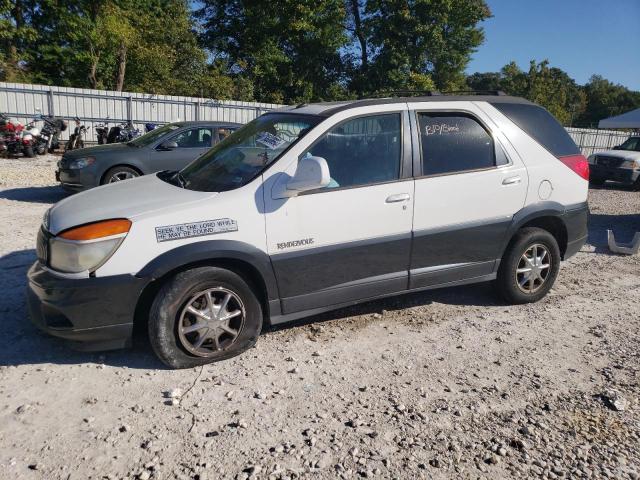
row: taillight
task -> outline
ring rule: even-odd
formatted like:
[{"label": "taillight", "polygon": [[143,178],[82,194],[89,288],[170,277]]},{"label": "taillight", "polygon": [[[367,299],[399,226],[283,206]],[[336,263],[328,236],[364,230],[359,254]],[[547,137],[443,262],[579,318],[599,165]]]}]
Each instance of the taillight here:
[{"label": "taillight", "polygon": [[586,180],[589,180],[589,164],[586,158],[582,155],[572,155],[568,156],[557,157],[559,160],[581,177]]}]

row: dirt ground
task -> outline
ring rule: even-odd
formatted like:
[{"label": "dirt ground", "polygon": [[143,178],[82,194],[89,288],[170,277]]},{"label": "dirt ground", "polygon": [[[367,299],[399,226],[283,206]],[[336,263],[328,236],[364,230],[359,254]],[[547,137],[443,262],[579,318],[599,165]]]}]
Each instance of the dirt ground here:
[{"label": "dirt ground", "polygon": [[612,228],[619,240],[628,241],[640,227],[640,193],[612,187],[590,190],[590,239],[581,252],[562,266],[558,282],[548,297],[533,306],[506,306],[495,298],[490,285],[467,286],[409,295],[349,308],[265,332],[255,348],[232,360],[187,371],[166,371],[143,340],[130,350],[91,354],[74,352],[61,342],[38,333],[28,320],[24,297],[26,271],[35,258],[35,236],[45,209],[65,196],[53,181],[55,158],[45,157],[34,160],[0,160],[0,479],[72,479],[363,478],[640,478],[640,256],[612,256],[606,246],[606,228]]}]

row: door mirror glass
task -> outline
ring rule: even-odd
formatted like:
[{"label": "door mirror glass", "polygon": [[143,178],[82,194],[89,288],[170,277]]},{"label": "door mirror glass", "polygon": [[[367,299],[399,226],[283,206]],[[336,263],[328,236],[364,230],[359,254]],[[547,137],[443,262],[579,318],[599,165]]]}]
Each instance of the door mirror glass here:
[{"label": "door mirror glass", "polygon": [[292,197],[306,191],[313,190],[326,187],[330,182],[329,166],[323,157],[308,156],[300,159],[294,176],[289,181],[286,186],[285,196]]},{"label": "door mirror glass", "polygon": [[160,147],[163,150],[172,150],[178,148],[178,146],[177,142],[173,141],[168,141],[161,144]]}]

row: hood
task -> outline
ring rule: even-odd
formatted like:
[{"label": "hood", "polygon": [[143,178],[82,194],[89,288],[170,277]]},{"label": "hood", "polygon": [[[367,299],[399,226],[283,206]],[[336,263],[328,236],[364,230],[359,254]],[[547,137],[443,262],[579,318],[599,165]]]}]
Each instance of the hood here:
[{"label": "hood", "polygon": [[594,155],[605,156],[613,157],[618,158],[630,160],[640,160],[640,152],[636,151],[628,150],[607,150],[603,151],[595,152]]},{"label": "hood", "polygon": [[127,218],[135,221],[135,217],[168,208],[174,209],[180,206],[214,197],[218,193],[191,191],[165,182],[159,179],[156,174],[152,174],[99,187],[73,195],[59,202],[52,207],[49,214],[49,231],[54,235],[69,228],[97,221],[118,218]]},{"label": "hood", "polygon": [[74,150],[69,151],[64,153],[64,158],[77,158],[110,152],[117,152],[119,151],[132,153],[131,152],[136,150],[139,148],[129,146],[125,143],[112,143],[114,144],[109,144],[93,146],[85,148]]}]

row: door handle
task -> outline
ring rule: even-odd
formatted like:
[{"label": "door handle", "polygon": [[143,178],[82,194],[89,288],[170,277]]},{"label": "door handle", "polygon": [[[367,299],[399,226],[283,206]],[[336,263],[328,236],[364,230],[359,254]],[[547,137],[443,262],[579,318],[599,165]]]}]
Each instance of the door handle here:
[{"label": "door handle", "polygon": [[513,177],[509,177],[504,179],[502,182],[503,185],[508,185],[519,184],[521,181],[521,177],[519,176],[515,176]]},{"label": "door handle", "polygon": [[410,199],[410,195],[406,193],[402,193],[404,194],[396,194],[388,196],[385,201],[387,203],[395,203],[408,201]]}]

